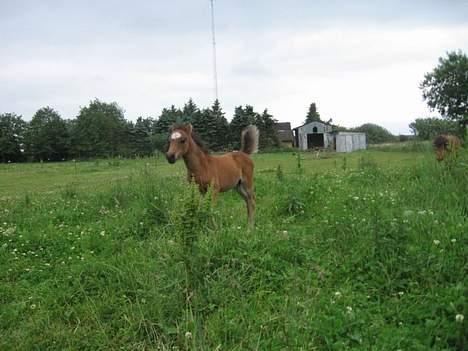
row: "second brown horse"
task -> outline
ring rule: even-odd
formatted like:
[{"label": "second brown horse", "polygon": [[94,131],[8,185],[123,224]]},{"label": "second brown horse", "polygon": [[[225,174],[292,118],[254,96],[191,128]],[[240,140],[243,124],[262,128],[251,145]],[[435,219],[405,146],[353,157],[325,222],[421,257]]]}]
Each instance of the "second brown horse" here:
[{"label": "second brown horse", "polygon": [[256,126],[249,126],[241,133],[241,149],[237,152],[232,152],[218,156],[211,156],[204,147],[202,143],[193,132],[192,125],[188,124],[172,126],[170,134],[169,146],[166,156],[169,163],[175,163],[177,159],[183,158],[187,169],[187,178],[190,183],[193,180],[197,183],[201,192],[205,194],[210,186],[214,199],[216,199],[217,194],[234,188],[244,199],[246,203],[249,227],[254,228],[255,204],[255,196],[253,186],[253,179],[254,165],[252,160],[249,155],[256,152],[258,148],[258,140],[259,134]]},{"label": "second brown horse", "polygon": [[456,136],[447,134],[443,134],[436,137],[433,143],[436,153],[436,160],[441,161],[448,155],[452,157],[455,157],[457,153],[461,146],[461,140]]}]

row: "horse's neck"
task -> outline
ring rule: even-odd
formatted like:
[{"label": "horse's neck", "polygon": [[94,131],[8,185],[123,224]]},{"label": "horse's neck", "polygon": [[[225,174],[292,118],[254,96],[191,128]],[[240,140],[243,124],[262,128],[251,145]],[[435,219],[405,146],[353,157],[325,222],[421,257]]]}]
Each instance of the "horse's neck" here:
[{"label": "horse's neck", "polygon": [[209,156],[204,153],[193,141],[190,150],[183,158],[187,168],[189,172],[195,175],[200,174],[206,168],[208,159]]}]

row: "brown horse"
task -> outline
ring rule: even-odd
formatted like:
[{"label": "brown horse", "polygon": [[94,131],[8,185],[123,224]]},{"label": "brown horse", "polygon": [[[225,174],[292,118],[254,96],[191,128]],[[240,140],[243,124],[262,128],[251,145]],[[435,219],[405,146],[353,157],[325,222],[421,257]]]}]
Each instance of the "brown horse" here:
[{"label": "brown horse", "polygon": [[255,208],[255,196],[253,188],[253,179],[254,165],[252,160],[249,155],[256,152],[258,148],[258,129],[254,126],[249,126],[241,133],[241,148],[239,152],[234,151],[220,156],[210,156],[202,143],[194,133],[191,123],[184,125],[176,125],[172,127],[169,142],[169,148],[166,154],[166,157],[169,163],[175,163],[177,159],[183,158],[187,169],[187,178],[190,183],[193,179],[198,185],[201,193],[205,194],[210,185],[214,201],[216,200],[217,194],[234,188],[243,197],[246,202],[249,228],[253,228],[254,224]]},{"label": "brown horse", "polygon": [[460,139],[453,135],[440,135],[435,138],[433,144],[436,151],[436,159],[441,162],[447,155],[456,156],[457,152],[461,145]]}]

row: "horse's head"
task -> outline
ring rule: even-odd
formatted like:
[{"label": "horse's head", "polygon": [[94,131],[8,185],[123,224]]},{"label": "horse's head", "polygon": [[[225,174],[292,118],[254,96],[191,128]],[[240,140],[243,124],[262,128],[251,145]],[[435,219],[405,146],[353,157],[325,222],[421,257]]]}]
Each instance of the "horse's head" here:
[{"label": "horse's head", "polygon": [[448,139],[443,135],[439,135],[439,136],[435,138],[433,144],[435,148],[436,155],[436,159],[439,161],[443,160],[448,147]]},{"label": "horse's head", "polygon": [[166,157],[169,163],[175,163],[177,159],[184,156],[189,150],[192,131],[192,127],[190,123],[186,125],[180,125],[172,127],[170,131],[169,142],[169,147],[167,152]]}]

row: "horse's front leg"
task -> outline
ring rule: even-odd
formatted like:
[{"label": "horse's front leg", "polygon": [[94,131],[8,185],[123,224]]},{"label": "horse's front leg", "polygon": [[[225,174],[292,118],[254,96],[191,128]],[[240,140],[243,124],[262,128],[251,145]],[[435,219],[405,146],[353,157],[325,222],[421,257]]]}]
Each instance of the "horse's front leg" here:
[{"label": "horse's front leg", "polygon": [[212,188],[211,192],[212,198],[212,205],[214,206],[216,205],[219,191],[217,188]]},{"label": "horse's front leg", "polygon": [[212,206],[215,206],[217,202],[218,192],[219,194],[220,189],[217,181],[213,179],[210,183],[209,187],[210,187],[211,194]]}]

